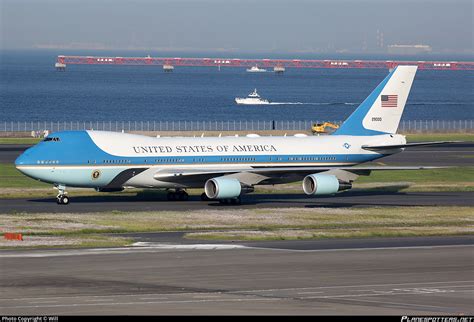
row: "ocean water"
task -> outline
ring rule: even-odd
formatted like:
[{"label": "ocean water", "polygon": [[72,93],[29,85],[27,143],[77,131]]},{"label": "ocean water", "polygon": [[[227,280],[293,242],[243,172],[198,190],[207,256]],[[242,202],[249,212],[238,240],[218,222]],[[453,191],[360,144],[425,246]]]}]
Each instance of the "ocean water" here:
[{"label": "ocean water", "polygon": [[[166,73],[159,67],[133,66],[92,66],[68,65],[66,72],[58,72],[53,68],[58,51],[2,51],[0,58],[0,122],[21,121],[173,121],[182,120],[194,121],[259,120],[324,120],[337,121],[344,120],[366,97],[387,74],[388,70],[372,69],[289,69],[282,75],[276,75],[272,72],[264,73],[247,73],[244,68],[230,68],[178,67],[171,73]],[[423,71],[417,73],[402,120],[457,120],[474,119],[474,71]],[[259,94],[274,104],[264,106],[239,106],[234,103],[234,97],[246,97],[256,87]],[[135,53],[110,53],[114,56],[139,56]],[[154,53],[153,56],[178,56]],[[88,54],[104,55],[108,53],[98,52]],[[207,57],[224,56],[210,53]]]}]

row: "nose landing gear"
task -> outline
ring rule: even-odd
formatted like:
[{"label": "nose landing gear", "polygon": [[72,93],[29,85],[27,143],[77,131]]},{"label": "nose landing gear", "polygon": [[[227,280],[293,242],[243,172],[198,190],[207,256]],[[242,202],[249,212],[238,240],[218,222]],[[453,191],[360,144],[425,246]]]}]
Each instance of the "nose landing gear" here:
[{"label": "nose landing gear", "polygon": [[69,202],[69,197],[65,195],[58,194],[57,199],[57,204],[67,205]]}]

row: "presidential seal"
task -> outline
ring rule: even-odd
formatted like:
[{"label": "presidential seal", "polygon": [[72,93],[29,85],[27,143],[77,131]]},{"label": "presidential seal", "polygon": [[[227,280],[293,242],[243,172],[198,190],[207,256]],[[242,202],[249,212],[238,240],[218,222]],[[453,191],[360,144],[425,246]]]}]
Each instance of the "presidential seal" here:
[{"label": "presidential seal", "polygon": [[94,170],[92,173],[92,179],[94,180],[99,178],[101,174],[102,173],[98,170]]}]

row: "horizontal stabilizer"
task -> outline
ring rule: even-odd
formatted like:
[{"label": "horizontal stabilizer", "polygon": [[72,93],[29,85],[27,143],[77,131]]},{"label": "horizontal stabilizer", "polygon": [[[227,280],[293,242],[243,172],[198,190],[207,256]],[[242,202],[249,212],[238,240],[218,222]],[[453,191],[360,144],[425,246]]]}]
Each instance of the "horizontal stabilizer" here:
[{"label": "horizontal stabilizer", "polygon": [[389,145],[367,146],[362,146],[362,149],[373,151],[388,150],[394,149],[411,148],[409,147],[427,146],[445,144],[457,143],[461,143],[463,141],[435,141],[431,142],[425,142],[409,143],[397,145]]}]

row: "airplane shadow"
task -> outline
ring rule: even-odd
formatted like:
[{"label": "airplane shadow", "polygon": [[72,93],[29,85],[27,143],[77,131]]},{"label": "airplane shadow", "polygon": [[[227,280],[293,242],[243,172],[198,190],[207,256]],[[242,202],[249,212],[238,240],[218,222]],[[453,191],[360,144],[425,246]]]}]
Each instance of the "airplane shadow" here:
[{"label": "airplane shadow", "polygon": [[[439,197],[444,197],[444,193],[436,192],[431,193],[423,192],[401,192],[408,185],[394,185],[383,189],[351,190],[332,195],[308,196],[304,194],[290,193],[279,193],[275,194],[267,193],[254,193],[242,196],[242,204],[224,204],[217,201],[202,201],[199,196],[190,196],[189,201],[168,201],[165,193],[137,193],[137,195],[122,195],[118,194],[108,195],[86,196],[75,196],[70,193],[71,204],[80,204],[84,205],[89,204],[101,204],[111,206],[113,203],[132,206],[136,205],[138,209],[142,206],[165,205],[179,209],[185,209],[187,204],[191,208],[196,208],[208,206],[219,208],[244,208],[250,206],[256,206],[299,207],[341,207],[370,206],[391,206],[424,205],[418,201],[417,196],[430,197],[437,201]],[[36,198],[27,200],[38,204],[55,203],[55,198]]]}]

